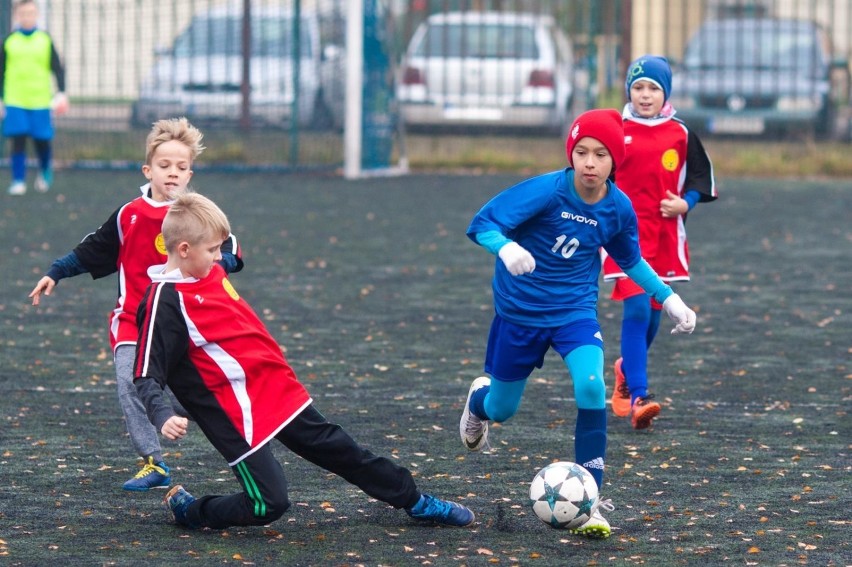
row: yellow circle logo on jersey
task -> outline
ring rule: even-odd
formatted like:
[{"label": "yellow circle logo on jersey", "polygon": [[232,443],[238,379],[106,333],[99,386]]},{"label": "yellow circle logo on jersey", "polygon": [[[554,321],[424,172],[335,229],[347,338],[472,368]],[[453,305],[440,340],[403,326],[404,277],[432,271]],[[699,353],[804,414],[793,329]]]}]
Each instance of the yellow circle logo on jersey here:
[{"label": "yellow circle logo on jersey", "polygon": [[670,149],[665,151],[662,157],[661,161],[662,167],[668,171],[674,171],[678,167],[679,163],[679,157],[677,151],[674,149]]},{"label": "yellow circle logo on jersey", "polygon": [[241,298],[238,293],[227,278],[223,278],[223,287],[230,297],[236,301],[237,301]]},{"label": "yellow circle logo on jersey", "polygon": [[165,246],[163,234],[159,233],[155,239],[155,247],[158,252],[162,255],[166,255],[167,251]]}]

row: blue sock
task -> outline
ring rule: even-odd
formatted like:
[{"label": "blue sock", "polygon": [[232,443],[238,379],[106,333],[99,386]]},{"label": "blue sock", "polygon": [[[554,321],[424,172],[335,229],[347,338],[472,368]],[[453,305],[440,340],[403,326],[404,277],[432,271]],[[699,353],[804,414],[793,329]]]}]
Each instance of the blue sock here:
[{"label": "blue sock", "polygon": [[651,313],[651,317],[648,326],[646,338],[646,343],[649,350],[659,330],[662,310],[652,308]]},{"label": "blue sock", "polygon": [[490,419],[485,409],[485,399],[490,390],[490,386],[485,386],[475,391],[471,396],[469,407],[470,411],[476,416],[481,419],[486,420]]},{"label": "blue sock", "polygon": [[648,338],[652,312],[649,297],[643,294],[626,299],[624,303],[624,311],[621,332],[621,351],[623,359],[622,368],[631,396],[631,403],[638,397],[646,397],[648,385],[647,368],[648,346]]},{"label": "blue sock", "polygon": [[36,149],[42,173],[50,170],[52,159],[52,148],[49,142],[41,141],[36,142]]},{"label": "blue sock", "polygon": [[585,468],[591,473],[600,489],[602,490],[607,440],[607,418],[605,409],[579,409],[575,429],[575,454],[576,462]]},{"label": "blue sock", "polygon": [[20,153],[12,153],[11,158],[12,179],[16,182],[23,182],[26,178],[26,155],[25,151]]},{"label": "blue sock", "polygon": [[647,359],[646,322],[630,319],[625,319],[622,324],[621,345],[621,351],[623,359],[622,368],[631,396],[631,401],[647,395]]}]

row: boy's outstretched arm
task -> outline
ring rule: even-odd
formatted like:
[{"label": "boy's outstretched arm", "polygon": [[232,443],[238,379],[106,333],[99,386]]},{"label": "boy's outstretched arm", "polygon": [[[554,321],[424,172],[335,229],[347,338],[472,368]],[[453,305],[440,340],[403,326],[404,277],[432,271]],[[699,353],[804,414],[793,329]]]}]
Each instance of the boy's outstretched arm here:
[{"label": "boy's outstretched arm", "polygon": [[48,276],[43,276],[37,283],[28,296],[28,297],[32,299],[32,305],[36,306],[40,304],[40,297],[42,293],[46,296],[49,296],[57,282]]},{"label": "boy's outstretched arm", "polygon": [[629,277],[649,295],[662,304],[664,311],[675,324],[675,328],[670,332],[673,334],[690,334],[694,331],[697,320],[696,313],[685,304],[678,294],[674,293],[671,287],[664,283],[643,258],[637,264],[628,269],[624,269],[625,274]]},{"label": "boy's outstretched arm", "polygon": [[177,416],[171,403],[164,391],[167,384],[167,378],[174,362],[180,358],[187,348],[189,334],[180,312],[180,301],[174,289],[153,283],[147,289],[137,311],[137,325],[140,330],[134,364],[134,384],[150,421],[163,435],[172,440],[181,439],[186,433],[188,421],[185,417]]},{"label": "boy's outstretched arm", "polygon": [[28,297],[32,299],[32,305],[39,305],[40,301],[40,297],[42,293],[46,296],[50,295],[59,280],[85,273],[88,271],[81,263],[76,253],[72,251],[66,255],[55,260],[46,275],[41,278],[30,293]]}]

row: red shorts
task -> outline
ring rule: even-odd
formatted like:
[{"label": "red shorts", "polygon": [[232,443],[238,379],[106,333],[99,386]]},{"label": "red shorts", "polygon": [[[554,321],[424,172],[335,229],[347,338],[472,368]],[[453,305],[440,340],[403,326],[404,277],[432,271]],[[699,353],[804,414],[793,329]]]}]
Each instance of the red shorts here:
[{"label": "red shorts", "polygon": [[[646,292],[630,278],[620,278],[615,280],[615,284],[611,296],[611,300],[620,301],[642,294]],[[652,309],[658,310],[662,310],[662,305],[653,298],[649,298],[650,300]]]}]

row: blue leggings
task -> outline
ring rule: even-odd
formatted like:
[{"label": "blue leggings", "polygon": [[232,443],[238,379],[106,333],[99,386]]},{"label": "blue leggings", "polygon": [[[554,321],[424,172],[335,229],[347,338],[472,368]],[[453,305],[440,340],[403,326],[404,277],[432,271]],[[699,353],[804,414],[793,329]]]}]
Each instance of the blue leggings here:
[{"label": "blue leggings", "polygon": [[[574,393],[578,409],[605,409],[606,392],[603,377],[603,351],[596,346],[585,345],[574,350],[566,356],[564,360],[573,379]],[[519,406],[527,381],[526,379],[514,381],[503,381],[492,379],[490,389],[484,400],[484,409],[489,418],[498,422],[506,421],[515,414]]]},{"label": "blue leggings", "polygon": [[[573,350],[564,359],[573,380],[574,392],[578,409],[577,420],[575,425],[574,460],[588,470],[595,479],[599,487],[603,487],[603,477],[607,439],[605,402],[606,392],[603,376],[603,350],[595,345],[584,345]],[[502,422],[507,420],[515,414],[519,406],[527,380],[501,381],[492,378],[490,387],[483,388],[471,398],[471,410],[481,418]]]},{"label": "blue leggings", "polygon": [[622,367],[632,399],[647,396],[648,384],[647,367],[648,351],[659,329],[661,314],[660,310],[652,308],[649,296],[642,294],[624,300],[623,317],[621,333],[621,351],[623,359]]}]

